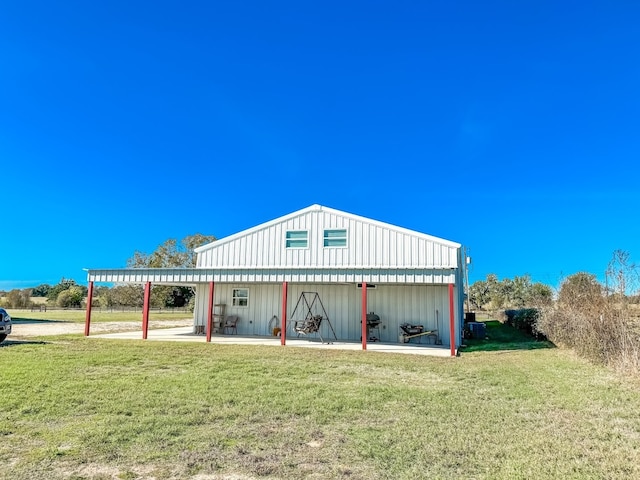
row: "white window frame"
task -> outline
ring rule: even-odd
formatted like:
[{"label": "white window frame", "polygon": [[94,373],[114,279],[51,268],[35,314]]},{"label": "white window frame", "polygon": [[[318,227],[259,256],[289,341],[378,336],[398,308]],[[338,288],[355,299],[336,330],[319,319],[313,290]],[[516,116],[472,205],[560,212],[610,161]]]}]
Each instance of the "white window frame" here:
[{"label": "white window frame", "polygon": [[[233,308],[249,308],[249,301],[250,295],[249,288],[243,287],[232,288],[232,299],[231,304]],[[235,293],[240,290],[246,291],[246,296],[239,296]],[[246,305],[241,305],[240,302],[242,300],[246,300]],[[238,303],[235,302],[238,301]]]},{"label": "white window frame", "polygon": [[[341,229],[335,228],[337,229],[325,229],[323,232],[323,244],[324,248],[347,248],[348,244],[348,229]],[[344,245],[327,245],[327,243],[332,240],[344,240]],[[329,233],[335,233],[338,232],[344,232],[344,236],[339,236],[331,237]]]},{"label": "white window frame", "polygon": [[[304,249],[308,248],[309,244],[309,234],[308,230],[287,230],[285,233],[285,247],[288,249]],[[304,241],[304,245],[296,245],[297,242],[301,242]],[[303,239],[300,234],[305,234]],[[290,234],[294,234],[291,239]]]}]

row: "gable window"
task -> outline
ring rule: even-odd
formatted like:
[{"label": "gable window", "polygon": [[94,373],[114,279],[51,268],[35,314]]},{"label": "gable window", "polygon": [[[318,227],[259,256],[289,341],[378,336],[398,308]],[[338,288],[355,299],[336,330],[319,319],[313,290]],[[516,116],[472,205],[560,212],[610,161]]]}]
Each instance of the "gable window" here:
[{"label": "gable window", "polygon": [[308,231],[286,231],[286,248],[308,248]]},{"label": "gable window", "polygon": [[232,306],[246,307],[248,306],[249,290],[245,288],[232,289]]},{"label": "gable window", "polygon": [[324,230],[324,247],[347,247],[347,229],[341,229],[339,230]]}]

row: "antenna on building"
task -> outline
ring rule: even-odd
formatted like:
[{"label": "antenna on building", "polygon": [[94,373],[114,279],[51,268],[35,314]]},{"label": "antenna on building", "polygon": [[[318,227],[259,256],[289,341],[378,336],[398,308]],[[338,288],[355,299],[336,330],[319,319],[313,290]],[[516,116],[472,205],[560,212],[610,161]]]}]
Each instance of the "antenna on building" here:
[{"label": "antenna on building", "polygon": [[466,303],[466,313],[470,312],[469,297],[470,297],[469,286],[469,281],[468,274],[469,266],[471,263],[471,258],[468,254],[468,247],[464,247],[465,263],[464,271],[465,273],[465,277],[464,282],[465,280]]}]

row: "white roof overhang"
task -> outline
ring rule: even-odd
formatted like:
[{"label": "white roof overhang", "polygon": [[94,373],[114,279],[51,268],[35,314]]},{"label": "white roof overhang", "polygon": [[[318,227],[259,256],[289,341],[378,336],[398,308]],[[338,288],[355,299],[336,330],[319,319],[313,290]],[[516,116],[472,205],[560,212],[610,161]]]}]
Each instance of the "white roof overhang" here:
[{"label": "white roof overhang", "polygon": [[141,284],[146,283],[172,285],[193,285],[211,282],[232,283],[279,283],[283,282],[302,283],[353,283],[418,284],[447,284],[456,282],[456,268],[427,268],[423,267],[413,268],[390,268],[368,267],[347,268],[343,267],[297,268],[285,267],[281,268],[267,267],[240,268],[231,267],[227,268],[151,268],[107,269],[89,269],[87,279],[92,282]]}]

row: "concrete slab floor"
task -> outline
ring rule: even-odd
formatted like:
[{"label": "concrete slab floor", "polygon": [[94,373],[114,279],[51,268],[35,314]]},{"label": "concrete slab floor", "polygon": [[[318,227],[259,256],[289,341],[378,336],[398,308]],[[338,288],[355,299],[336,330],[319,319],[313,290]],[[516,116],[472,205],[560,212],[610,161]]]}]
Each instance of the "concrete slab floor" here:
[{"label": "concrete slab floor", "polygon": [[[410,344],[394,344],[375,342],[367,343],[367,351],[378,352],[450,357],[450,349],[446,346]],[[194,334],[192,326],[184,327],[148,330],[147,341],[174,341],[207,343],[205,335]],[[362,344],[358,342],[348,342],[338,341],[331,343],[322,343],[316,338],[287,337],[286,342],[286,347],[315,348],[333,350],[362,350]],[[211,344],[261,345],[280,346],[280,337],[274,337],[227,335],[213,334],[211,338]],[[133,332],[126,332],[90,335],[89,338],[142,340],[142,330]]]}]

